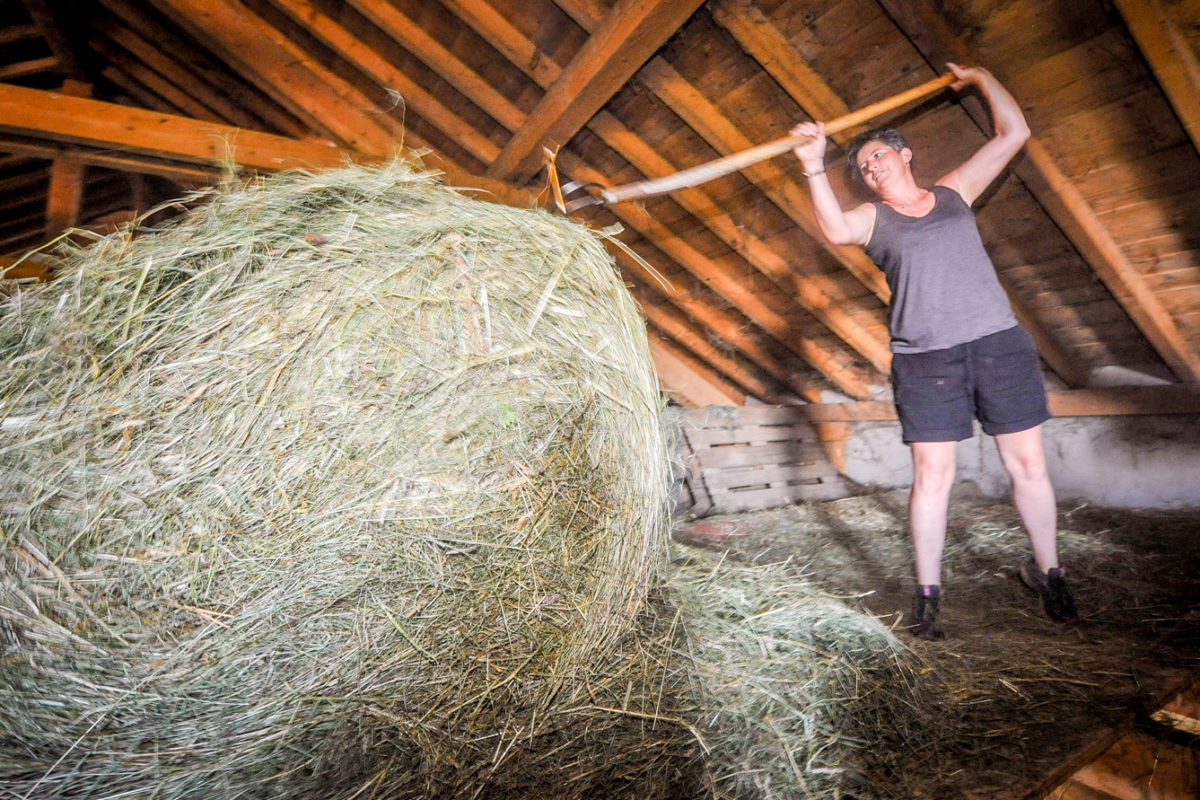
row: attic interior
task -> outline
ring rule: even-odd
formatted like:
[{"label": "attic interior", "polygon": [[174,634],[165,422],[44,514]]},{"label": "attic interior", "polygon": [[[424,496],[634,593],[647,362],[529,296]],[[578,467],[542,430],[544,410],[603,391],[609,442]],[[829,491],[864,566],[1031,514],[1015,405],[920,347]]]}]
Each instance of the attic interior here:
[{"label": "attic interior", "polygon": [[[1200,394],[1200,0],[1162,0],[317,0],[0,0],[0,257],[5,290],[55,277],[55,242],[107,234],[134,220],[153,225],[181,212],[179,199],[235,170],[249,174],[385,161],[401,148],[472,196],[520,208],[556,209],[555,189],[572,186],[566,201],[678,172],[784,137],[798,120],[836,120],[944,75],[946,62],[985,66],[1019,101],[1033,134],[1013,164],[975,205],[979,229],[1018,319],[1037,345],[1057,427],[1048,427],[1066,497],[1100,505],[1200,508],[1196,429]],[[782,503],[846,498],[851,484],[896,488],[906,480],[889,383],[888,285],[860,248],[825,245],[799,163],[786,153],[699,184],[629,202],[580,204],[569,216],[592,228],[619,230],[612,256],[646,323],[653,363],[665,394],[690,414],[723,407],[747,430],[779,425],[805,428],[806,452],[833,467],[719,503],[716,479],[695,469],[687,487],[708,513],[753,511]],[[831,184],[841,198],[869,199],[844,166],[844,146],[864,128],[885,123],[902,129],[914,149],[916,175],[928,183],[982,145],[992,124],[978,96],[941,89],[834,135],[827,159]],[[1196,796],[1194,733],[1173,783],[1152,796],[1115,770],[1054,794],[1064,798]],[[979,454],[979,465],[959,473],[985,484],[993,480],[995,458]],[[1195,689],[1171,712],[1196,723]],[[1111,483],[1137,489],[1118,496]]]}]

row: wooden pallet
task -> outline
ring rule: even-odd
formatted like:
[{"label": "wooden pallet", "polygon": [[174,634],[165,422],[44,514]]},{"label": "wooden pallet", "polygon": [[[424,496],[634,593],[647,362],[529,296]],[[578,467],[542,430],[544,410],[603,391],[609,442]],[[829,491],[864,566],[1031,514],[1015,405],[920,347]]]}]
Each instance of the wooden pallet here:
[{"label": "wooden pallet", "polygon": [[690,494],[690,513],[695,516],[717,513],[732,513],[783,506],[809,500],[828,500],[849,496],[851,489],[827,456],[826,448],[812,422],[790,407],[710,407],[685,410],[682,419],[681,455],[686,469],[685,488]]}]

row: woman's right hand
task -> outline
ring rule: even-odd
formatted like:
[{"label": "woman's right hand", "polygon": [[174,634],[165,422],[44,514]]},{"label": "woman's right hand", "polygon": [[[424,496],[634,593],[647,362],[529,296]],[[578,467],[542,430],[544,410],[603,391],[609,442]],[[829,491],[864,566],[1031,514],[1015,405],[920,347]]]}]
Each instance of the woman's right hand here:
[{"label": "woman's right hand", "polygon": [[792,128],[789,135],[809,137],[807,141],[802,142],[793,148],[794,153],[804,166],[805,171],[810,172],[819,170],[823,167],[827,141],[823,122],[802,122]]}]

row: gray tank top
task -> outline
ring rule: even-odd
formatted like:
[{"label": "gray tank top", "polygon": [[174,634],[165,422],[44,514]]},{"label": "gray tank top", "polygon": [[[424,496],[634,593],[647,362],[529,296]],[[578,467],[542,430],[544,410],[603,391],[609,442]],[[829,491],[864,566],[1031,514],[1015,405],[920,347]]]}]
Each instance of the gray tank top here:
[{"label": "gray tank top", "polygon": [[935,205],[924,217],[911,217],[901,214],[884,203],[876,202],[876,222],[865,251],[885,275],[892,294],[888,312],[888,323],[893,353],[927,352],[962,344],[1017,325],[1011,306],[982,243],[972,211],[959,194],[948,187],[934,186]]}]

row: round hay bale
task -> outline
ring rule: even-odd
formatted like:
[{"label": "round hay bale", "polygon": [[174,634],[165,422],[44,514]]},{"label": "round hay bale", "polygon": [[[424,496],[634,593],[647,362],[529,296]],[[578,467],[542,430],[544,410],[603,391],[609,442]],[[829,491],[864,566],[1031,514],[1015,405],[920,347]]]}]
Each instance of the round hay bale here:
[{"label": "round hay bale", "polygon": [[669,466],[643,324],[597,233],[558,217],[466,199],[402,162],[380,168],[351,167],[319,174],[288,174],[222,189],[177,221],[151,234],[112,236],[77,254],[59,280],[16,293],[0,308],[1,626],[0,780],[15,796],[236,797],[679,796],[691,778],[689,733],[654,712],[677,681],[667,666],[668,641],[647,609],[647,592],[661,575],[667,524]]}]

